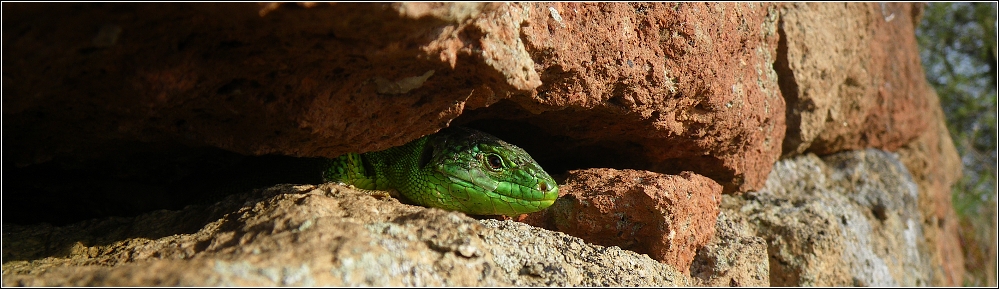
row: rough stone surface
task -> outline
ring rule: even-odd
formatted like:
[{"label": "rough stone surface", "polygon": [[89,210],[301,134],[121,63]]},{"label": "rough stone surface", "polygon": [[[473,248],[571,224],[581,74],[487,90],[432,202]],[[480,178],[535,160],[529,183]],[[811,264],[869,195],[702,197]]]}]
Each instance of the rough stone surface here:
[{"label": "rough stone surface", "polygon": [[[355,190],[331,184],[298,186],[283,185],[234,196],[209,207],[192,206],[182,211],[160,211],[133,218],[115,218],[85,222],[65,227],[3,225],[3,286],[422,286],[690,286],[689,278],[669,266],[630,251],[587,244],[577,238],[511,221],[475,220],[462,214],[401,204],[393,199],[378,200]],[[167,232],[186,232],[193,223],[200,227],[189,233],[171,234]]]},{"label": "rough stone surface", "polygon": [[919,210],[923,215],[922,221],[927,243],[932,249],[928,258],[932,259],[934,274],[932,274],[934,286],[962,286],[965,272],[964,259],[958,235],[959,221],[952,204],[951,187],[961,177],[962,167],[958,154],[945,123],[945,118],[936,93],[931,90],[926,96],[931,107],[935,108],[929,118],[932,122],[928,130],[922,133],[918,138],[898,150],[899,157],[911,173],[919,188]]},{"label": "rough stone surface", "polygon": [[596,244],[608,246],[616,246],[646,254],[655,259],[671,265],[688,275],[691,262],[698,249],[708,243],[714,235],[718,208],[721,201],[721,186],[706,177],[684,171],[679,175],[665,175],[646,171],[603,169],[569,171],[565,184],[560,187],[560,198],[546,212],[539,222],[533,219],[527,222],[540,226],[547,226]]},{"label": "rough stone surface", "polygon": [[[714,237],[708,244],[699,249],[690,270],[697,286],[728,287],[770,287],[770,271],[767,242],[762,238],[754,235],[746,221],[741,215],[735,214],[730,217],[726,212],[732,213],[731,208],[727,208],[719,214]],[[740,198],[728,195],[722,195],[723,207],[732,207],[726,203],[739,202],[732,199]]]},{"label": "rough stone surface", "polygon": [[621,249],[616,246],[605,247],[591,244],[580,239],[560,232],[555,232],[512,221],[482,220],[482,224],[487,228],[496,228],[496,233],[483,235],[483,241],[489,247],[500,272],[515,286],[691,286],[689,277],[670,265],[653,260],[647,255]]},{"label": "rough stone surface", "polygon": [[[5,54],[16,60],[4,63],[4,70],[11,72],[5,80],[4,130],[21,141],[10,144],[19,153],[12,156],[17,164],[39,163],[60,156],[87,158],[119,153],[124,148],[143,147],[132,142],[160,142],[214,146],[241,153],[257,155],[273,153],[296,156],[335,156],[350,151],[364,152],[396,146],[438,130],[459,115],[474,86],[467,83],[487,84],[502,90],[515,90],[520,79],[488,78],[474,70],[489,70],[475,57],[465,61],[435,57],[420,49],[437,38],[457,38],[454,26],[482,14],[490,5],[464,4],[437,6],[430,4],[385,4],[340,3],[303,9],[290,6],[266,12],[253,3],[127,3],[25,4],[4,7],[4,28],[14,34],[4,40]],[[114,40],[95,46],[93,39],[104,39],[105,30],[116,31]],[[413,80],[432,72],[423,82]],[[407,129],[397,129],[400,123],[408,124]]]},{"label": "rough stone surface", "polygon": [[[938,99],[923,77],[913,33],[923,5],[902,3],[677,3],[301,3],[3,3],[3,263],[4,284],[63,285],[133,285],[137,284],[200,285],[660,285],[752,286],[779,285],[960,285],[965,270],[949,188],[960,176],[960,161],[945,127]],[[479,128],[524,148],[569,190],[559,206],[582,208],[589,192],[614,192],[589,202],[590,213],[551,210],[521,217],[524,222],[639,251],[671,265],[612,247],[591,246],[566,235],[504,222],[474,222],[457,215],[358,197],[344,189],[275,188],[261,197],[245,195],[216,208],[203,199],[281,183],[318,183],[315,162],[287,156],[330,156],[378,150],[398,145],[453,124]],[[658,230],[630,228],[641,220],[670,226],[697,219],[693,230]],[[677,192],[723,192],[721,213],[707,198],[675,199]],[[607,168],[616,175],[569,179],[593,168]],[[898,152],[898,158],[862,150],[870,147]],[[619,177],[632,174],[659,182],[654,185]],[[597,207],[614,209],[607,216],[595,212]],[[528,242],[524,234],[544,236]]]},{"label": "rough stone surface", "polygon": [[734,211],[746,217],[758,236],[765,238],[768,245],[771,286],[929,286],[933,276],[932,265],[926,244],[921,214],[918,210],[918,189],[908,172],[895,155],[875,149],[834,154],[821,159],[811,154],[781,161],[776,164],[763,190],[747,193],[745,203]]},{"label": "rough stone surface", "polygon": [[912,140],[926,130],[930,124],[925,116],[932,111],[924,95],[930,93],[920,61],[914,30],[922,6],[902,3],[850,3],[843,5],[832,5],[825,3],[787,3],[781,7],[779,57],[775,65],[783,94],[787,102],[787,132],[783,147],[784,155],[798,154],[807,151],[822,155],[841,151],[874,147],[893,151]]},{"label": "rough stone surface", "polygon": [[[434,132],[451,124],[464,124],[487,130],[536,152],[538,160],[558,171],[587,167],[629,167],[668,173],[690,170],[717,180],[729,192],[759,188],[777,157],[784,132],[784,105],[772,67],[775,57],[777,11],[772,4],[708,3],[650,4],[604,3],[444,4],[422,3],[337,3],[333,5],[258,5],[250,3],[49,4],[15,3],[4,8],[5,56],[13,61],[4,62],[4,132],[14,140],[4,146],[17,153],[4,156],[14,166],[40,164],[64,157],[75,159],[101,158],[157,146],[210,146],[249,155],[277,154],[293,156],[334,157],[344,153],[383,150]],[[596,151],[610,151],[583,159],[574,157]]]},{"label": "rough stone surface", "polygon": [[[747,3],[531,3],[508,5],[508,14],[521,15],[520,34],[540,76],[543,84],[527,97],[515,95],[489,109],[471,111],[455,120],[461,123],[484,119],[511,119],[518,126],[504,126],[504,121],[483,125],[502,133],[540,155],[537,159],[563,165],[568,168],[607,167],[640,169],[675,174],[681,171],[692,171],[711,178],[724,186],[726,192],[740,192],[761,187],[771,166],[779,154],[784,131],[784,105],[772,66],[775,60],[777,12],[773,4]],[[517,137],[516,132],[532,128],[530,137]]]}]

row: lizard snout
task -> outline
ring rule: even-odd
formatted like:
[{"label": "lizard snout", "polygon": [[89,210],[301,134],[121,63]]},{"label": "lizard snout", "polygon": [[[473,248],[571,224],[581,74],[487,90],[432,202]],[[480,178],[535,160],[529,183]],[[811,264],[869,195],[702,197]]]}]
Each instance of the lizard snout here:
[{"label": "lizard snout", "polygon": [[540,180],[537,185],[537,189],[542,192],[547,192],[549,189],[547,182],[543,181],[545,180]]}]

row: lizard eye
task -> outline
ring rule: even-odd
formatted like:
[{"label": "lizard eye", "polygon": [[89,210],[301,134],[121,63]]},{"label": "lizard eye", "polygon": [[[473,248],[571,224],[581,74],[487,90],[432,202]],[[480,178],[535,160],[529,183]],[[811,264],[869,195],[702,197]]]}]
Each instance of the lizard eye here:
[{"label": "lizard eye", "polygon": [[498,170],[503,168],[503,164],[502,159],[498,156],[494,154],[489,154],[486,158],[486,160],[490,167],[494,170]]}]

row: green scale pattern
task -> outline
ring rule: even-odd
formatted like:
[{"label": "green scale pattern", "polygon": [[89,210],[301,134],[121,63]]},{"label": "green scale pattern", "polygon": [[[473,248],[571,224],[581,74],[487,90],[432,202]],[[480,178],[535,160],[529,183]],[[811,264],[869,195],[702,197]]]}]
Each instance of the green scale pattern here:
[{"label": "green scale pattern", "polygon": [[395,191],[408,200],[419,205],[463,212],[475,215],[506,215],[511,216],[543,210],[552,204],[558,196],[558,185],[524,150],[483,132],[466,128],[454,127],[443,129],[438,133],[422,137],[404,145],[381,151],[361,154],[350,153],[332,160],[324,174],[326,182],[336,182],[368,190]]}]

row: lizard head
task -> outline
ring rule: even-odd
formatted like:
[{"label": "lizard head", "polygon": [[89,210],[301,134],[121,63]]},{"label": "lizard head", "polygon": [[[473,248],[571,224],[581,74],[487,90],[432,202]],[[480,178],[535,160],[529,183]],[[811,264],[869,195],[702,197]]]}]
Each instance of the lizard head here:
[{"label": "lizard head", "polygon": [[465,128],[448,128],[450,132],[442,134],[440,138],[431,140],[427,143],[435,148],[428,165],[451,180],[456,187],[451,190],[452,200],[460,204],[463,211],[473,214],[484,215],[505,215],[512,216],[539,211],[551,205],[558,196],[558,186],[549,174],[543,170],[527,152],[516,146],[505,142],[491,135],[478,131]]}]

